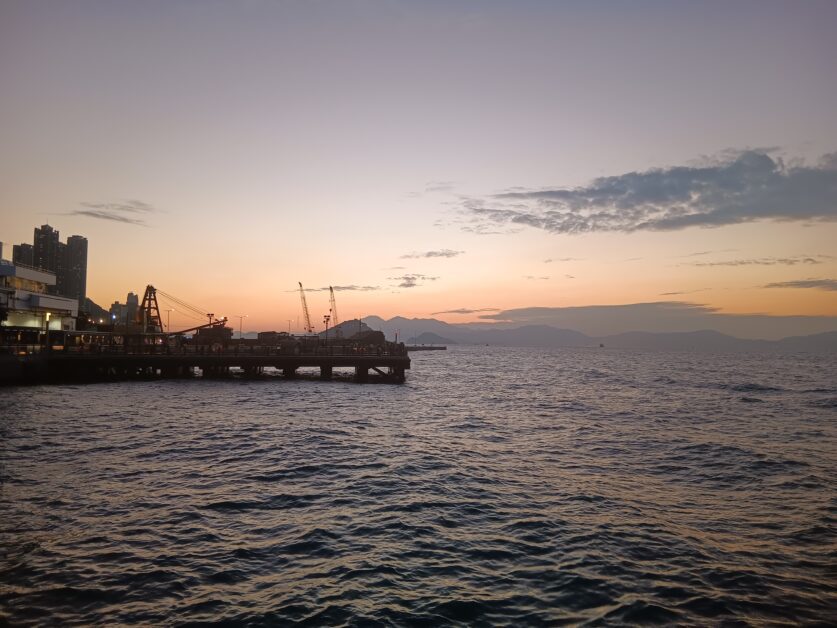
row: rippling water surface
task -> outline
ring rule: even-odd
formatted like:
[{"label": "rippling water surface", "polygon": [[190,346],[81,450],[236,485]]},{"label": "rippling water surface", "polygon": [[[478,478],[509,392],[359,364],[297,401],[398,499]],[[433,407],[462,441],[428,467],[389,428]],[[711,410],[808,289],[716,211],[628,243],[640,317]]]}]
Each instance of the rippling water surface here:
[{"label": "rippling water surface", "polygon": [[453,347],[447,352],[415,353],[406,385],[360,385],[343,381],[172,381],[0,389],[0,625],[106,624],[185,625],[193,623],[351,625],[551,625],[565,623],[833,623],[837,618],[837,361],[834,357],[716,356],[602,350],[559,350]]}]

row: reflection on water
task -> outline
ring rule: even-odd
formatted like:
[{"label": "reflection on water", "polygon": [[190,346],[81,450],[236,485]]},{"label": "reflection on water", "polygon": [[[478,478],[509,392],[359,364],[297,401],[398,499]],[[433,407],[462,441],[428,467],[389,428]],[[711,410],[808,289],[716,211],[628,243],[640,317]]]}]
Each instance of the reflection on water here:
[{"label": "reflection on water", "polygon": [[367,386],[337,381],[176,381],[4,389],[0,436],[0,611],[11,625],[217,622],[349,624],[540,624],[594,620],[621,622],[826,621],[835,614],[837,387],[837,360],[819,357],[716,356],[597,350],[550,350],[452,347],[448,352],[413,353],[413,368],[404,386]]}]

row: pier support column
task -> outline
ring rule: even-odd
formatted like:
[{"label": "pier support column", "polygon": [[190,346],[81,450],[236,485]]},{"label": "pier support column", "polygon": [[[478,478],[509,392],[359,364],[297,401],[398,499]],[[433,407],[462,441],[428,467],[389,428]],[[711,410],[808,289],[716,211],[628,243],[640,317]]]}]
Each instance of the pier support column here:
[{"label": "pier support column", "polygon": [[284,377],[288,379],[292,379],[296,377],[296,368],[292,367],[286,367],[284,368],[283,369],[283,373]]},{"label": "pier support column", "polygon": [[355,380],[358,382],[364,382],[368,381],[368,367],[364,366],[355,366]]},{"label": "pier support column", "polygon": [[320,366],[320,375],[321,379],[328,380],[332,378],[332,366]]}]

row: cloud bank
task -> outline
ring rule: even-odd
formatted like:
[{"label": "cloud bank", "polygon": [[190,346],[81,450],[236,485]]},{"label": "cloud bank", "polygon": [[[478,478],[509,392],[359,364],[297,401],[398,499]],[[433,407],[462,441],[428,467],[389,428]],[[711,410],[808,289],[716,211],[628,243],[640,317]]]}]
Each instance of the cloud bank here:
[{"label": "cloud bank", "polygon": [[816,165],[796,164],[790,165],[762,150],[746,150],[699,167],[679,166],[598,178],[585,187],[516,190],[481,198],[464,198],[460,206],[469,220],[466,230],[478,233],[490,233],[490,227],[527,226],[558,234],[575,234],[597,232],[669,231],[693,227],[716,227],[762,220],[797,221],[837,221],[837,153],[823,156]]}]

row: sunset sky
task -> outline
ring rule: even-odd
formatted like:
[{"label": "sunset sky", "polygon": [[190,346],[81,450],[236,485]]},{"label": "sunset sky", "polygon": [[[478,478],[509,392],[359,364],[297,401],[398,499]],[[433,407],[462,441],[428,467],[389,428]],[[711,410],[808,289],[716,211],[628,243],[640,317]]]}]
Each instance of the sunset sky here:
[{"label": "sunset sky", "polygon": [[186,1],[0,0],[0,234],[7,259],[13,243],[31,242],[33,227],[45,224],[89,239],[88,296],[104,307],[149,283],[215,314],[248,315],[244,329],[284,329],[299,317],[298,280],[306,286],[312,317],[319,328],[328,309],[328,285],[336,286],[340,317],[401,315],[464,322],[518,308],[685,302],[733,313],[837,317],[837,2],[626,2]]}]

